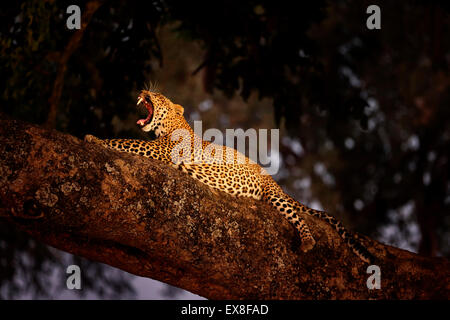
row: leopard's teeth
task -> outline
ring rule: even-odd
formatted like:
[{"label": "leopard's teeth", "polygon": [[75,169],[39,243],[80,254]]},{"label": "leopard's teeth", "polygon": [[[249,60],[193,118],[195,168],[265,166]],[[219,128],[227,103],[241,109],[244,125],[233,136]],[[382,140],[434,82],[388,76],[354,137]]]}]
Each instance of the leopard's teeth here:
[{"label": "leopard's teeth", "polygon": [[143,100],[140,96],[137,102],[137,105],[139,105]]}]

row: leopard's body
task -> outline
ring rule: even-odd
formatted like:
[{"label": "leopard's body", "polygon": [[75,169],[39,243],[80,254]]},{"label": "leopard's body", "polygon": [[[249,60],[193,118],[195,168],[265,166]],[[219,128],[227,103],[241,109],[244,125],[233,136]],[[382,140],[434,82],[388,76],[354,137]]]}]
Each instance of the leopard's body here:
[{"label": "leopard's body", "polygon": [[128,139],[111,139],[101,140],[90,135],[86,136],[87,141],[95,142],[107,147],[121,151],[133,153],[146,157],[163,161],[181,170],[215,190],[219,190],[235,196],[249,197],[268,202],[278,210],[299,232],[301,239],[301,249],[306,252],[315,246],[315,241],[306,223],[300,214],[308,214],[325,220],[332,226],[362,260],[369,263],[372,258],[370,254],[354,237],[350,232],[346,230],[338,220],[324,212],[309,208],[298,202],[285,193],[279,185],[257,164],[234,149],[205,141],[196,135],[183,116],[183,108],[173,103],[161,94],[143,90],[139,97],[139,103],[144,103],[149,111],[149,118],[138,121],[144,131],[154,131],[158,138],[152,141]]}]

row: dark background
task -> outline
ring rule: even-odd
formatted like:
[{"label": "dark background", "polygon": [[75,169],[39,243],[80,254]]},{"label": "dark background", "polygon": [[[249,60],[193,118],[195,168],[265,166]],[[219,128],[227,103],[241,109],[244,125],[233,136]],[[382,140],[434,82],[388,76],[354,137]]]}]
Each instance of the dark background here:
[{"label": "dark background", "polygon": [[[184,106],[188,121],[203,119],[203,128],[281,128],[280,154],[281,170],[274,178],[294,197],[310,206],[327,210],[351,228],[381,241],[429,256],[449,256],[450,194],[449,166],[450,140],[450,23],[448,2],[418,1],[308,1],[303,3],[272,1],[32,1],[3,1],[0,6],[0,111],[12,117],[51,127],[81,138],[88,133],[104,138],[119,137],[149,139],[134,123],[142,114],[135,108],[137,92],[150,82],[158,82],[158,90],[174,101]],[[80,264],[83,274],[81,297],[125,298],[137,296],[131,275],[103,265],[57,251],[33,240],[0,221],[0,298],[57,298],[65,289],[65,268],[70,264]],[[83,37],[73,48],[68,45],[76,31],[66,29],[66,8],[73,4],[79,5],[83,14],[89,6],[96,3],[100,5],[87,26],[82,29]],[[381,9],[381,30],[368,30],[366,7],[376,3]],[[177,298],[178,290],[170,286],[161,293],[161,297]],[[62,86],[61,96],[55,95],[55,83]],[[51,104],[57,113],[51,115]]]}]

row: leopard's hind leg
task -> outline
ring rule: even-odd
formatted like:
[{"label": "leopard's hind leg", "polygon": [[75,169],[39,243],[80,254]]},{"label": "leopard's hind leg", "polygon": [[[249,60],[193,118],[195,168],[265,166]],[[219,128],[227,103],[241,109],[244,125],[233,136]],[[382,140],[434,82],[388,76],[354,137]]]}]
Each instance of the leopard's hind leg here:
[{"label": "leopard's hind leg", "polygon": [[363,261],[370,264],[374,262],[374,258],[372,254],[362,245],[358,239],[357,235],[346,229],[339,220],[329,214],[325,212],[309,208],[305,206],[298,202],[297,209],[299,212],[303,212],[310,215],[321,219],[325,221],[336,230],[336,231],[340,236],[347,244],[353,252],[355,254]]},{"label": "leopard's hind leg", "polygon": [[269,176],[264,176],[263,181],[262,200],[266,201],[276,208],[295,228],[299,233],[301,241],[301,251],[306,252],[312,249],[316,243],[305,220],[298,214],[297,202],[284,192],[278,184]]}]

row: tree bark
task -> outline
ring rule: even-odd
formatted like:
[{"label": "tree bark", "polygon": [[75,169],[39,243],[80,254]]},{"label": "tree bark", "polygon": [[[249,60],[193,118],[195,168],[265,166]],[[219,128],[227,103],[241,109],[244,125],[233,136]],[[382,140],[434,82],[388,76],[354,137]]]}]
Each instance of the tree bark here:
[{"label": "tree bark", "polygon": [[315,248],[307,253],[301,253],[299,237],[289,223],[270,206],[262,202],[245,198],[236,198],[220,192],[215,193],[201,183],[161,162],[130,154],[122,153],[84,142],[72,136],[14,120],[0,119],[0,217],[17,225],[35,238],[56,248],[119,268],[134,274],[159,280],[211,299],[449,299],[449,263],[447,259],[424,257],[362,237],[363,242],[377,259],[376,264],[381,268],[381,289],[368,289],[366,282],[369,276],[366,265],[357,258],[326,223],[308,216],[304,217],[317,241]]}]

